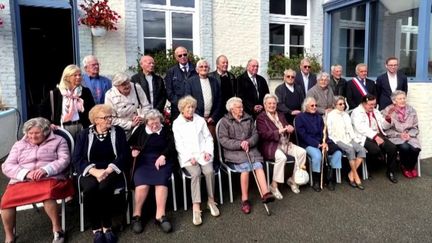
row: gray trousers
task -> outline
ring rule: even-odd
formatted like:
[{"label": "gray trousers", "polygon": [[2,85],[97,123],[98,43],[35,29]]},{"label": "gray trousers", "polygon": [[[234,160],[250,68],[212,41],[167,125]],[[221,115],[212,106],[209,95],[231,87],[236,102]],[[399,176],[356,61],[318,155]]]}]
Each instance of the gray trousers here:
[{"label": "gray trousers", "polygon": [[347,157],[349,161],[356,159],[358,157],[362,158],[366,158],[366,150],[364,147],[357,143],[353,141],[350,142],[350,145],[348,145],[340,141],[336,143],[340,149],[344,152]]},{"label": "gray trousers", "polygon": [[208,163],[210,164],[202,165],[198,164],[194,166],[186,166],[185,168],[189,173],[191,176],[191,187],[192,203],[201,203],[201,173],[204,174],[204,175],[206,182],[207,191],[208,197],[214,198],[214,192],[215,178],[214,174],[213,163]]}]

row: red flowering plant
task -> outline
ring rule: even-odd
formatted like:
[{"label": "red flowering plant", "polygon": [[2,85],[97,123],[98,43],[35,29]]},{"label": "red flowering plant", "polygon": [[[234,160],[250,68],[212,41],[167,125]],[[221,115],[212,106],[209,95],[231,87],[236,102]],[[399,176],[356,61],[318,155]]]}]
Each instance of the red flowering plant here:
[{"label": "red flowering plant", "polygon": [[84,11],[84,15],[79,19],[80,23],[86,25],[90,27],[95,27],[99,26],[104,27],[108,30],[117,30],[116,24],[121,17],[118,13],[110,9],[108,5],[108,0],[84,0],[84,4],[80,4],[80,8]]},{"label": "red flowering plant", "polygon": [[[0,3],[0,10],[4,9],[5,7],[5,5]],[[1,17],[0,20],[0,27],[2,27],[4,22],[3,23],[3,19]]]}]

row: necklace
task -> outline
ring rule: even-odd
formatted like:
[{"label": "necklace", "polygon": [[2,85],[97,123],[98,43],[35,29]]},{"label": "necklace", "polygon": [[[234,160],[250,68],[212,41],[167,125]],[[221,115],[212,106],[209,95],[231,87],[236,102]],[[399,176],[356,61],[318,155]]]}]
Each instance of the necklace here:
[{"label": "necklace", "polygon": [[99,139],[97,140],[103,141],[108,135],[108,131],[105,131],[101,133],[98,133],[95,128],[93,130],[92,128],[94,135]]}]

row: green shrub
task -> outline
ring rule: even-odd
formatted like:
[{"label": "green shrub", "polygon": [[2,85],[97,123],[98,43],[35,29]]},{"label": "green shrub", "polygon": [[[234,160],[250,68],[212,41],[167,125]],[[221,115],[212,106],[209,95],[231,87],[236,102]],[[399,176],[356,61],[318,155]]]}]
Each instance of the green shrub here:
[{"label": "green shrub", "polygon": [[235,77],[237,77],[244,73],[246,70],[246,68],[240,65],[241,66],[231,66],[231,69],[229,71],[234,74]]},{"label": "green shrub", "polygon": [[[300,61],[304,58],[303,56],[299,56],[287,57],[283,55],[272,55],[269,60],[267,73],[271,79],[279,79],[283,78],[283,73],[285,70],[290,68],[298,72],[300,71]],[[318,61],[318,56],[316,55],[306,55],[309,59],[311,63],[311,72],[316,73],[320,72],[321,71],[321,67]]]},{"label": "green shrub", "polygon": [[[163,77],[165,76],[166,72],[169,68],[177,63],[176,59],[174,57],[174,51],[171,49],[166,50],[168,51],[162,50],[158,51],[151,54],[151,55],[154,59],[155,63],[155,73]],[[136,65],[130,66],[127,69],[134,73],[142,72],[142,69],[139,63],[141,58],[144,55],[138,46],[137,51]],[[188,57],[191,62],[195,63],[202,58],[199,57],[190,52],[188,52]]]}]

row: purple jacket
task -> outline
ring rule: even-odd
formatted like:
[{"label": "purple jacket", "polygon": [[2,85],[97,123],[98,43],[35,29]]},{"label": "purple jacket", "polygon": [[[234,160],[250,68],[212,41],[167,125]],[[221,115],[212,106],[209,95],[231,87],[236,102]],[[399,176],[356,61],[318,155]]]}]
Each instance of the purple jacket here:
[{"label": "purple jacket", "polygon": [[[259,145],[260,152],[261,152],[265,159],[270,160],[274,160],[276,150],[279,144],[280,137],[279,130],[273,122],[271,121],[266,112],[261,112],[258,116],[256,121],[257,125],[257,128],[260,140]],[[283,126],[289,125],[285,118],[284,114],[278,111],[279,120]]]},{"label": "purple jacket", "polygon": [[70,160],[70,156],[68,146],[65,139],[51,132],[45,140],[39,145],[35,145],[28,142],[25,135],[21,140],[16,142],[13,146],[6,161],[2,165],[2,170],[5,175],[11,179],[9,184],[13,184],[25,180],[25,176],[32,170],[40,168],[44,169],[47,173],[47,177],[59,179],[65,179],[65,175],[61,173],[68,167]]}]

